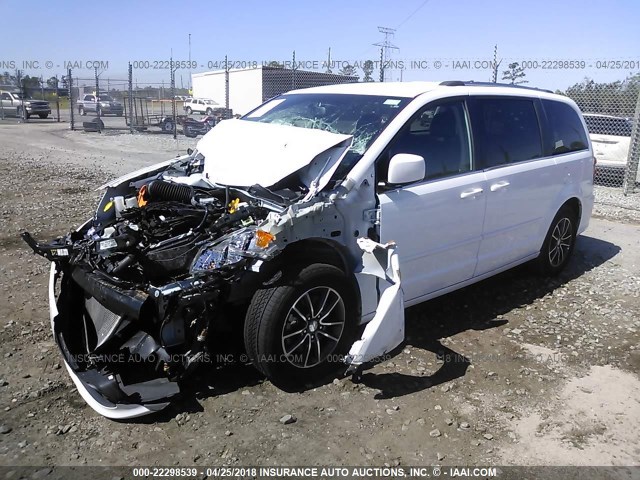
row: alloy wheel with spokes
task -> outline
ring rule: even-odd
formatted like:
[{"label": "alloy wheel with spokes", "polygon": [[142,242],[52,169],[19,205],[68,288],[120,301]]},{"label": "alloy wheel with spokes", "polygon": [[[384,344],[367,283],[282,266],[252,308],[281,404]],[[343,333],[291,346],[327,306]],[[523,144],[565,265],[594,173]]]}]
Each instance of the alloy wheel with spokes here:
[{"label": "alloy wheel with spokes", "polygon": [[561,266],[569,254],[571,247],[573,234],[571,221],[566,217],[560,219],[553,229],[549,246],[549,261],[552,267],[556,267]]},{"label": "alloy wheel with spokes", "polygon": [[287,361],[298,368],[311,368],[321,363],[334,351],[340,340],[345,324],[345,307],[342,298],[338,292],[332,288],[325,286],[319,286],[308,290],[298,297],[293,304],[288,313],[282,329],[282,348]]},{"label": "alloy wheel with spokes", "polygon": [[568,205],[564,205],[557,213],[550,225],[539,255],[537,259],[537,265],[540,272],[546,275],[554,275],[560,272],[568,263],[574,247],[577,230],[578,215],[576,211]]},{"label": "alloy wheel with spokes", "polygon": [[343,360],[355,338],[358,326],[357,290],[352,280],[340,269],[332,265],[317,263],[305,266],[290,266],[280,272],[281,276],[277,283],[257,290],[252,299],[245,318],[244,335],[246,351],[254,366],[273,383],[281,388],[296,388],[324,381],[330,374],[344,368]]}]

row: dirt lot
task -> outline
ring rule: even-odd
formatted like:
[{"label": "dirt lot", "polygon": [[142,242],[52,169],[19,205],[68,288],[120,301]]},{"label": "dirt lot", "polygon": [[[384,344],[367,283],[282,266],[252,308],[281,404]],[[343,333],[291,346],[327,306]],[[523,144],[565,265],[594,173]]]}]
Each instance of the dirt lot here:
[{"label": "dirt lot", "polygon": [[[183,152],[196,142],[159,136],[103,135],[70,132],[62,125],[0,125],[0,332],[0,465],[437,465],[639,465],[640,457],[640,223],[628,217],[624,224],[608,220],[600,210],[587,232],[578,239],[575,255],[567,271],[554,280],[540,278],[524,267],[408,310],[406,342],[389,360],[371,367],[357,384],[346,378],[299,393],[284,393],[265,381],[248,365],[236,364],[201,373],[187,384],[184,395],[169,409],[153,417],[120,423],[100,417],[84,404],[63,368],[49,329],[47,297],[48,262],[30,253],[17,235],[25,228],[42,240],[65,233],[92,213],[98,194],[93,189],[109,177]],[[298,419],[287,426],[279,421],[285,413]]]}]

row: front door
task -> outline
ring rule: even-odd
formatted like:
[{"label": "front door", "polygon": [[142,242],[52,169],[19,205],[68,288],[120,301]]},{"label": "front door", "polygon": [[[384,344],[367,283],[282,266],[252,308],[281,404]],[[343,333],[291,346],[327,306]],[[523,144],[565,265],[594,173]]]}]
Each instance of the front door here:
[{"label": "front door", "polygon": [[[469,126],[469,119],[464,99],[428,104],[405,125],[378,160],[378,169],[380,214],[380,232],[381,242],[395,241],[397,245],[405,303],[418,303],[423,297],[471,278],[474,272],[482,233],[486,198],[486,184],[483,171],[474,171]],[[395,188],[384,183],[390,158],[396,153],[408,153],[420,155],[425,159],[425,177],[423,181]]]}]

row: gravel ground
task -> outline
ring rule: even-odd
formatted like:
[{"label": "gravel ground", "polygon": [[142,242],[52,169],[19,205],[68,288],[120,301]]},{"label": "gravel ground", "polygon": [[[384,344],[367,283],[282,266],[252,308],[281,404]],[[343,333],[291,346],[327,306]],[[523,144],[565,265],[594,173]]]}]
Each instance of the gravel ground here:
[{"label": "gravel ground", "polygon": [[283,393],[259,376],[250,365],[235,364],[200,372],[186,386],[184,395],[163,413],[134,421],[116,422],[97,416],[82,400],[62,367],[49,328],[47,298],[48,262],[30,253],[17,235],[25,228],[42,240],[63,234],[92,214],[98,195],[93,188],[114,175],[182,152],[194,143],[153,135],[94,135],[67,131],[56,125],[0,126],[0,219],[0,288],[5,294],[0,300],[0,451],[1,465],[465,465],[640,465],[640,239],[636,203],[622,215],[600,202],[590,229],[578,239],[575,255],[567,270],[552,280],[537,277],[526,266],[407,310],[407,342],[387,360],[365,371],[359,384],[346,377],[299,393]]},{"label": "gravel ground", "polygon": [[594,206],[593,215],[597,217],[605,218],[640,224],[640,187],[636,187],[636,191],[627,195],[624,194],[621,187],[615,187],[596,185],[595,190],[595,196],[596,200]]}]

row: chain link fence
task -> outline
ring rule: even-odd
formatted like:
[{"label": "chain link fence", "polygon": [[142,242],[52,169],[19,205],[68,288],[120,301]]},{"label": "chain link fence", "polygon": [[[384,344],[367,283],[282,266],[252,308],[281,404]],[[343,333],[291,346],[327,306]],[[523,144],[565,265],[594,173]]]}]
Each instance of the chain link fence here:
[{"label": "chain link fence", "polygon": [[127,131],[132,133],[143,132],[172,133],[175,139],[182,112],[182,96],[178,95],[184,89],[178,90],[175,85],[175,70],[169,70],[169,80],[160,82],[147,82],[140,84],[136,81],[133,68],[129,64],[128,79],[114,79],[100,74],[96,71],[93,77],[75,77],[73,71],[68,70],[65,80],[69,86],[68,116],[71,130],[83,130],[89,132],[110,132]]},{"label": "chain link fence", "polygon": [[[348,63],[330,60],[323,62],[297,61],[294,52],[290,60],[238,62],[225,57],[223,61],[206,63],[165,61],[159,82],[156,69],[153,83],[146,81],[150,74],[149,62],[131,62],[127,74],[113,79],[107,72],[91,71],[76,76],[70,70],[64,75],[47,79],[23,76],[17,71],[17,83],[29,97],[50,101],[53,117],[59,121],[69,120],[72,130],[115,131],[170,133],[174,136],[185,133],[203,134],[219,120],[241,116],[271,98],[291,90],[341,83],[407,80],[411,68],[420,70],[419,80],[453,80],[463,78],[510,83],[505,75],[510,74],[513,82],[536,86],[538,76],[544,74],[546,84],[567,85],[568,68],[576,67],[576,62],[522,61],[518,67],[517,59],[453,59],[385,60],[381,52],[380,60],[365,60]],[[621,205],[640,210],[640,74],[601,68],[609,65],[599,60],[581,60],[578,64],[584,71],[585,79],[563,90],[555,89],[559,93],[572,98],[583,112],[597,161],[595,180],[596,186],[596,202]],[[18,110],[24,121],[41,121],[33,117],[27,119],[24,108]],[[115,109],[107,109],[105,104],[112,101],[120,106]],[[0,118],[8,113],[0,110]],[[563,69],[543,69],[550,66]],[[460,70],[465,65],[468,71]]]},{"label": "chain link fence", "polygon": [[640,132],[638,128],[640,121],[640,88],[634,83],[616,82],[605,87],[592,81],[587,80],[570,88],[564,93],[575,101],[582,111],[586,122],[597,163],[595,179],[596,186],[620,189],[626,194],[635,192],[640,182],[640,173],[638,167],[640,156]]}]

